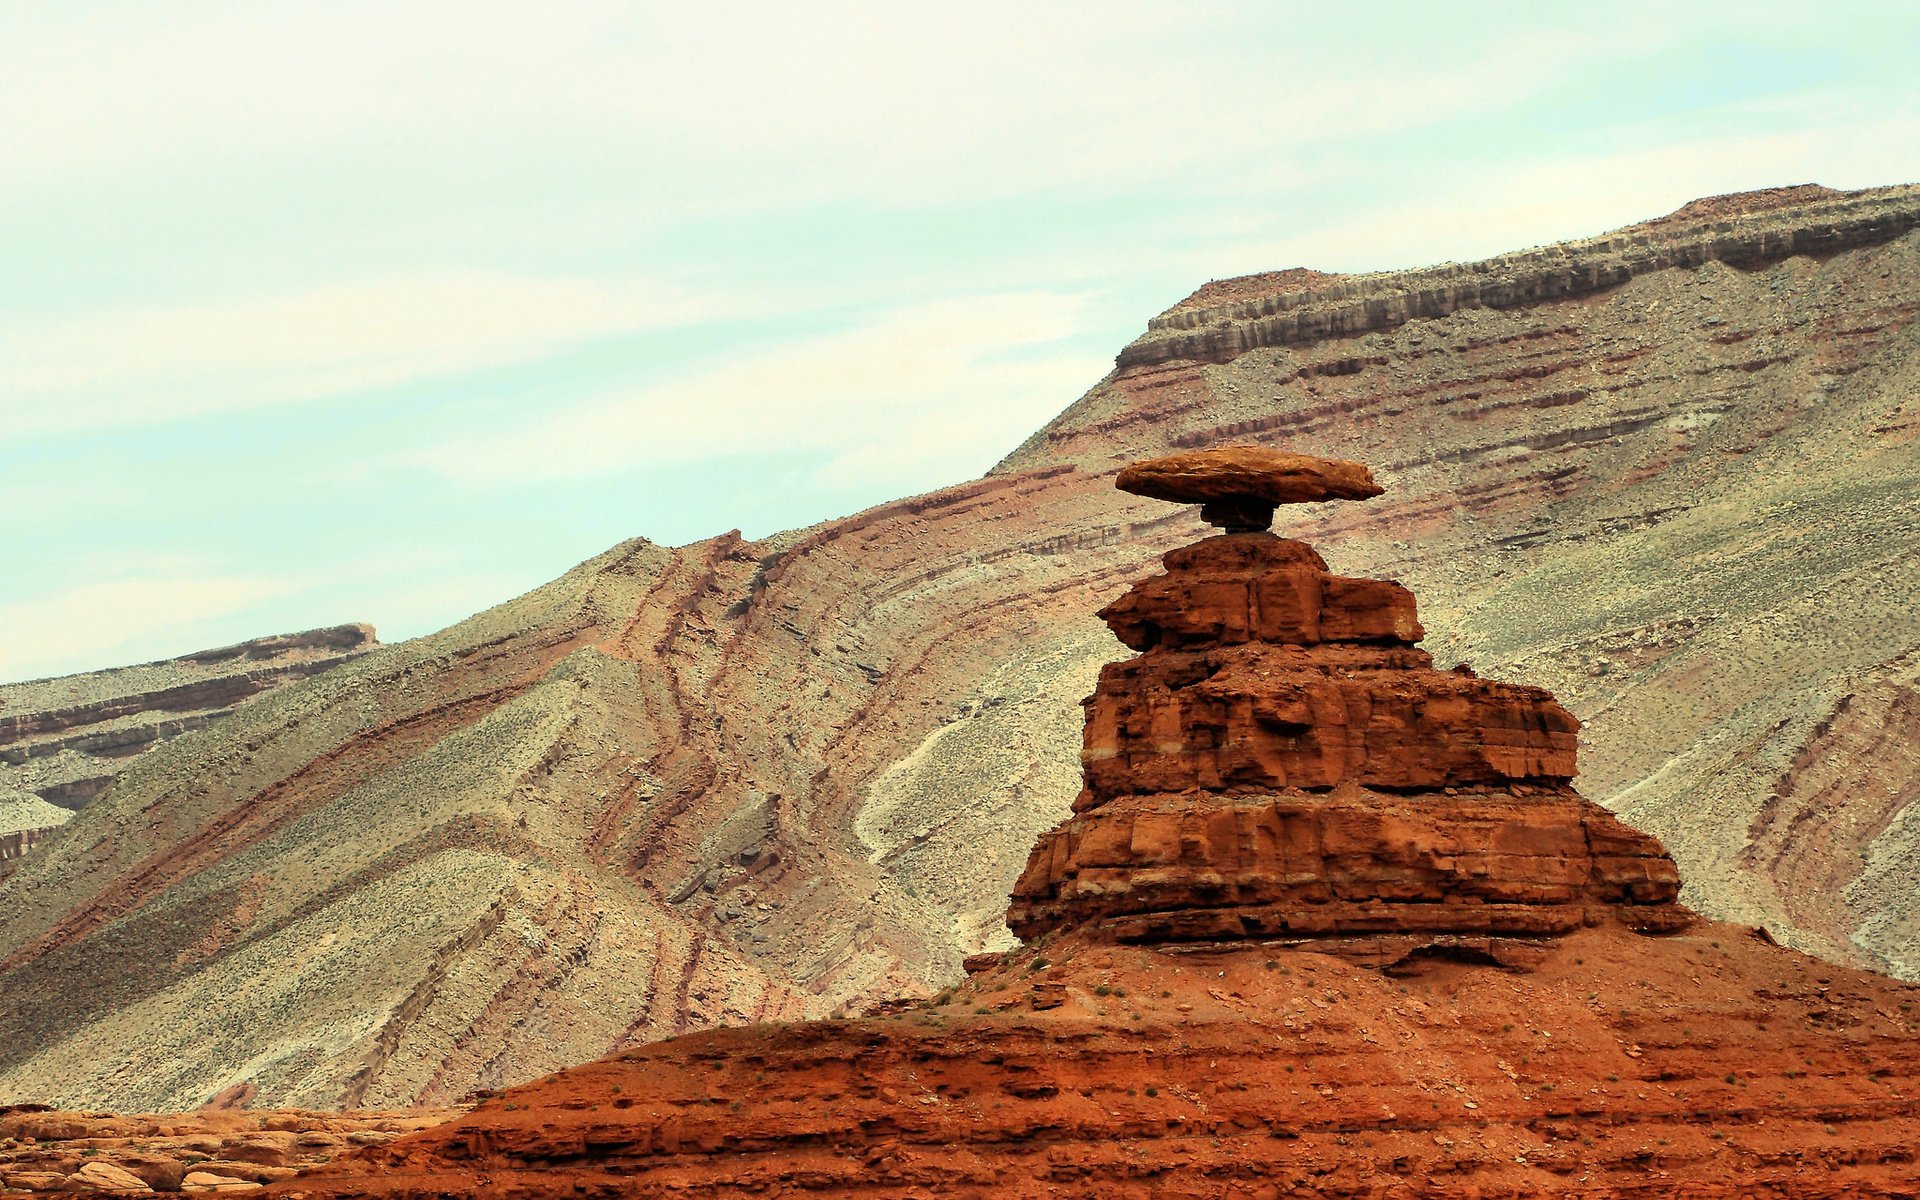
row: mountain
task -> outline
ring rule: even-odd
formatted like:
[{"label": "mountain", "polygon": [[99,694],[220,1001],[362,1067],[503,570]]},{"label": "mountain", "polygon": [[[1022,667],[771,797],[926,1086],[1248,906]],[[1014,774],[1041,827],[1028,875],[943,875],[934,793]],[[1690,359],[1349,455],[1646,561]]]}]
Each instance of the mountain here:
[{"label": "mountain", "polygon": [[1264,531],[1276,501],[1377,494],[1361,465],[1237,446],[1163,457],[1120,472],[1119,487],[1189,501],[1228,532],[1182,548],[1100,614],[1137,656],[1105,666],[1086,709],[1082,788],[1069,818],[1041,838],[1014,890],[1007,920],[1029,942],[931,1001],[865,1019],[757,1026],[674,1038],[509,1090],[452,1122],[314,1167],[268,1193],[304,1200],[765,1195],[832,1197],[1683,1197],[1911,1197],[1920,1181],[1912,1137],[1920,1127],[1920,990],[1777,946],[1754,930],[1704,922],[1675,902],[1680,877],[1663,847],[1575,791],[1577,722],[1546,690],[1433,668],[1412,594],[1392,582],[1333,575],[1311,546]]},{"label": "mountain", "polygon": [[1431,598],[1422,616],[1437,661],[1552,689],[1585,726],[1583,791],[1668,845],[1694,908],[1841,961],[1920,973],[1920,910],[1910,888],[1920,844],[1916,622],[1920,398],[1920,187],[1839,194],[1809,188],[1711,200],[1616,234],[1464,265],[1342,278],[1290,271],[1209,285],[1153,322],[1110,375],[982,479],[753,543],[731,534],[677,549],[630,541],[507,605],[273,692],[137,761],[0,889],[0,1097],[145,1110],[189,1107],[242,1082],[275,1106],[437,1104],[698,1026],[827,1014],[853,1000],[948,984],[969,952],[1012,945],[1000,918],[1035,837],[1066,815],[1079,786],[1080,700],[1114,651],[1093,612],[1199,528],[1194,515],[1115,494],[1110,476],[1135,457],[1232,440],[1369,461],[1389,492],[1378,502],[1294,519],[1341,574],[1395,577]]},{"label": "mountain", "polygon": [[214,723],[240,701],[316,673],[379,645],[370,625],[345,625],[263,638],[134,666],[0,685],[0,863],[19,857],[111,784],[132,759],[183,733]]}]

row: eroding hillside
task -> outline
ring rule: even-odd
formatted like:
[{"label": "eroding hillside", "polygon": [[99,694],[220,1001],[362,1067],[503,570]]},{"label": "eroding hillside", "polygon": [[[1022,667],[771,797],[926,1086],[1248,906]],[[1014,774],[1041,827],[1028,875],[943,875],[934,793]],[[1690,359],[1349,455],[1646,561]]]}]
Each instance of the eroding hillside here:
[{"label": "eroding hillside", "polygon": [[[312,675],[378,646],[373,629],[366,625],[344,625],[260,638],[141,665],[0,685],[0,796],[9,790],[34,796],[64,811],[47,828],[56,826],[107,788],[133,758],[181,734],[211,725],[243,700]],[[7,834],[6,817],[0,817],[0,836]]]}]

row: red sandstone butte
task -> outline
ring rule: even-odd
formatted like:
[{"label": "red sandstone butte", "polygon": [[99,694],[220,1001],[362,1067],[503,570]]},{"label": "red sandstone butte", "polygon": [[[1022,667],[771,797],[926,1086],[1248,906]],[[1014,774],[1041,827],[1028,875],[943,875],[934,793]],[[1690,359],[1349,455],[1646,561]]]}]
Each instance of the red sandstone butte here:
[{"label": "red sandstone butte", "polygon": [[279,1197],[1337,1197],[1826,1198],[1920,1196],[1920,990],[1780,948],[1762,931],[1700,921],[1675,902],[1679,879],[1664,849],[1573,791],[1576,724],[1546,692],[1431,669],[1409,594],[1391,583],[1338,578],[1303,544],[1243,532],[1189,546],[1105,612],[1116,633],[1143,655],[1108,667],[1087,707],[1086,789],[1073,817],[1041,840],[1015,890],[1008,922],[1030,940],[932,1001],[878,1016],[710,1031],[662,1042],[509,1090],[455,1122],[329,1163],[269,1189]]},{"label": "red sandstone butte", "polygon": [[1027,939],[1067,926],[1086,926],[1125,941],[1297,938],[1383,962],[1468,939],[1483,953],[1533,955],[1539,938],[1610,920],[1648,931],[1675,931],[1689,918],[1676,904],[1679,874],[1662,847],[1572,790],[1578,722],[1544,690],[1432,669],[1411,593],[1391,582],[1334,577],[1316,551],[1298,542],[1256,532],[1212,538],[1165,555],[1167,573],[1142,582],[1101,613],[1122,641],[1146,653],[1106,667],[1087,706],[1083,789],[1073,819],[1043,837],[1014,891],[1009,926]]}]

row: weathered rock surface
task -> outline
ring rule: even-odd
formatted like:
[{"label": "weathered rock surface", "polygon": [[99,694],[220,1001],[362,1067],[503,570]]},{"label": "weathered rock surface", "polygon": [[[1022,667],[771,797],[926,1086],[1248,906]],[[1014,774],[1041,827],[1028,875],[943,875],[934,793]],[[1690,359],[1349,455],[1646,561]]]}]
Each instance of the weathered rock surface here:
[{"label": "weathered rock surface", "polygon": [[1647,938],[1615,928],[1584,929],[1557,943],[1530,974],[1430,959],[1414,975],[1390,976],[1329,955],[1248,950],[1186,954],[1065,939],[973,977],[939,1002],[889,1017],[711,1031],[645,1047],[512,1090],[453,1123],[317,1169],[269,1189],[275,1197],[803,1196],[1140,1197],[1665,1197],[1724,1200],[1750,1195],[1832,1200],[1910,1196],[1920,1184],[1913,1137],[1920,1131],[1920,990],[1763,944],[1739,928],[1705,923],[1671,938]]},{"label": "weathered rock surface", "polygon": [[[1146,653],[1105,667],[1085,709],[1084,786],[1070,820],[1043,836],[1014,890],[1008,925],[1024,939],[1071,927],[1134,943],[1285,938],[1381,962],[1442,948],[1512,944],[1505,956],[1528,955],[1539,939],[1614,920],[1640,931],[1674,932],[1690,919],[1675,903],[1680,877],[1663,848],[1573,791],[1578,722],[1544,690],[1437,670],[1414,644],[1422,634],[1410,592],[1391,582],[1333,577],[1312,547],[1265,532],[1214,537],[1164,555],[1167,572],[1143,581],[1100,613],[1123,642]],[[1164,472],[1223,481],[1241,473],[1238,495],[1256,494],[1257,458],[1232,447],[1152,460],[1122,472],[1117,482]],[[1269,466],[1282,481],[1325,474],[1310,458]],[[1174,489],[1169,499],[1212,500],[1220,491]]]},{"label": "weathered rock surface", "polygon": [[456,1108],[385,1112],[242,1111],[210,1110],[171,1114],[120,1115],[18,1106],[0,1108],[0,1196],[46,1193],[113,1194],[192,1191],[258,1191],[260,1187],[359,1148],[380,1145],[404,1135],[441,1125],[465,1110]]},{"label": "weathered rock surface", "polygon": [[[153,663],[0,686],[0,862],[14,858],[50,834],[109,785],[139,755],[185,733],[208,726],[245,699],[301,679],[365,653],[379,645],[370,625],[347,625],[261,638]],[[17,792],[46,802],[37,809],[22,803]]]},{"label": "weathered rock surface", "polygon": [[15,859],[51,834],[70,819],[72,813],[35,795],[0,785],[0,864]]},{"label": "weathered rock surface", "polygon": [[[271,693],[186,743],[138,756],[122,781],[0,884],[0,1097],[143,1109],[190,1107],[243,1080],[269,1105],[448,1101],[695,1026],[826,1013],[851,998],[940,987],[969,953],[1011,944],[999,918],[1035,837],[1067,815],[1080,787],[1081,708],[1114,644],[1092,613],[1205,528],[1190,514],[1115,493],[1112,473],[1135,458],[1232,440],[1372,463],[1386,496],[1309,513],[1300,528],[1346,577],[1393,577],[1421,593],[1435,663],[1549,688],[1583,724],[1582,789],[1663,840],[1685,874],[1687,904],[1836,958],[1919,972],[1920,758],[1894,733],[1920,708],[1920,629],[1905,619],[1920,591],[1920,240],[1912,233],[1835,252],[1651,270],[1582,297],[1452,313],[1324,340],[1262,346],[1224,362],[1174,359],[1117,369],[984,479],[754,543],[731,535],[673,550],[632,542],[474,620]],[[1913,188],[1853,197],[1793,197],[1746,218],[1737,203],[1670,220],[1668,231],[1750,220],[1811,231],[1920,211]],[[1254,277],[1207,288],[1193,309],[1352,280]],[[1877,746],[1871,778],[1855,779],[1830,749]],[[1385,599],[1349,609],[1398,620]]]},{"label": "weathered rock surface", "polygon": [[[1159,499],[1203,504],[1202,519],[1213,520],[1210,512],[1215,506],[1262,505],[1267,509],[1254,528],[1266,528],[1274,505],[1340,499],[1369,499],[1383,492],[1362,464],[1288,453],[1253,445],[1241,445],[1159,457],[1122,468],[1115,482],[1122,491]],[[1238,522],[1212,521],[1216,524],[1232,525]]]}]

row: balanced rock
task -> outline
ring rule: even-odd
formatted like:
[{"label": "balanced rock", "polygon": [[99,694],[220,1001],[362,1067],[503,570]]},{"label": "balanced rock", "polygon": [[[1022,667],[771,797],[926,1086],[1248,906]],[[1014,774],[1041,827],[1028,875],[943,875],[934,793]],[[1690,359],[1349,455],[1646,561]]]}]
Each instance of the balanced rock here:
[{"label": "balanced rock", "polygon": [[1116,482],[1122,490],[1153,498],[1203,505],[1201,517],[1232,532],[1264,530],[1271,524],[1275,507],[1280,504],[1338,499],[1367,499],[1383,493],[1364,464],[1319,458],[1248,445],[1169,455],[1128,466],[1121,471]]},{"label": "balanced rock", "polygon": [[[1673,932],[1690,918],[1677,903],[1679,873],[1662,846],[1572,790],[1579,722],[1542,689],[1433,669],[1411,594],[1395,582],[1337,577],[1310,546],[1261,532],[1218,536],[1165,555],[1166,573],[1141,582],[1100,614],[1139,658],[1107,665],[1087,706],[1084,786],[1071,820],[1043,837],[1015,889],[1008,925],[1026,939],[1073,926],[1129,943],[1274,939],[1385,963],[1428,951],[1469,949],[1517,966],[1537,951],[1537,940],[1610,920],[1647,932]],[[1283,465],[1264,486],[1244,448],[1179,454],[1130,467],[1134,480],[1209,480],[1191,488],[1169,485],[1153,493],[1188,501],[1216,485],[1234,494],[1320,499],[1339,494],[1378,494],[1364,466],[1266,452]]]}]

